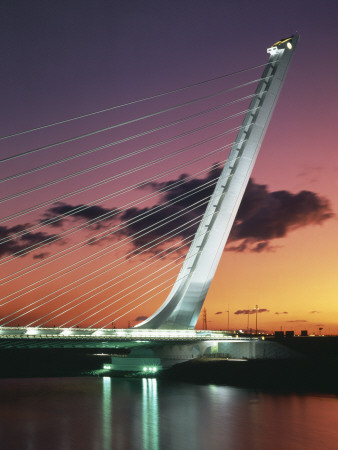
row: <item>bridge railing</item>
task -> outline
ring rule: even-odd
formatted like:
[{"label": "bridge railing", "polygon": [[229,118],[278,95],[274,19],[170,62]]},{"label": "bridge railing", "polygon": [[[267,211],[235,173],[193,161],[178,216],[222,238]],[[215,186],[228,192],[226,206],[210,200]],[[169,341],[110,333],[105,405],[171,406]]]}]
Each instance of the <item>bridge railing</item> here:
[{"label": "bridge railing", "polygon": [[24,339],[29,338],[52,338],[60,339],[64,338],[71,339],[75,339],[88,338],[97,340],[104,339],[125,340],[129,341],[139,340],[143,341],[154,340],[228,340],[236,339],[245,340],[249,338],[238,337],[226,331],[202,330],[174,330],[152,329],[103,329],[69,328],[60,328],[56,327],[50,328],[14,327],[0,327],[0,338],[20,338]]}]

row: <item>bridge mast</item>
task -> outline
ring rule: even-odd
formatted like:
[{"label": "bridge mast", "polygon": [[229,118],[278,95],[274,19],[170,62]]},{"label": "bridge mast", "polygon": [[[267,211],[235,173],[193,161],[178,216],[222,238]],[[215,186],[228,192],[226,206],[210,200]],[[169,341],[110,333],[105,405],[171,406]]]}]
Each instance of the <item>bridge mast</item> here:
[{"label": "bridge mast", "polygon": [[262,76],[236,139],[205,212],[177,279],[168,297],[161,307],[150,317],[135,327],[144,328],[183,329],[193,329],[196,323],[234,221],[257,157],[260,147],[268,126],[298,40],[297,35],[278,42],[268,49],[270,56],[263,72]]}]

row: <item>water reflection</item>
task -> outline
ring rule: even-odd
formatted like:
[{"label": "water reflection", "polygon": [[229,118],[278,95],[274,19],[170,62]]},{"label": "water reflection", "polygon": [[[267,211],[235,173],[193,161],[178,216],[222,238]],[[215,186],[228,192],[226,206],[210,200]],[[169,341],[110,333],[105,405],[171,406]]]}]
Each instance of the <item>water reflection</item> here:
[{"label": "water reflection", "polygon": [[34,450],[35,448],[35,431],[34,422],[28,419],[25,428],[25,432],[27,436],[27,450]]},{"label": "water reflection", "polygon": [[112,428],[113,424],[112,419],[112,409],[111,386],[111,377],[103,377],[103,388],[102,411],[102,429],[103,433],[102,440],[102,444],[103,450],[111,450],[112,446],[111,447],[112,439]]},{"label": "water reflection", "polygon": [[71,379],[42,379],[0,380],[0,446],[1,450],[142,450],[222,450],[226,449],[281,450],[288,448],[294,450],[315,449],[336,450],[338,439],[338,399],[334,396],[268,394],[223,386],[193,385],[146,378],[142,379],[91,378]]},{"label": "water reflection", "polygon": [[159,450],[159,413],[157,380],[154,378],[144,378],[141,380],[118,380],[105,377],[102,380],[102,425],[100,428],[103,436],[97,438],[102,441],[102,450],[121,449],[126,449]]},{"label": "water reflection", "polygon": [[158,403],[157,380],[154,378],[142,378],[142,397],[143,401],[142,410],[142,434],[143,450],[149,450],[147,449],[158,450],[159,448],[159,418]]}]

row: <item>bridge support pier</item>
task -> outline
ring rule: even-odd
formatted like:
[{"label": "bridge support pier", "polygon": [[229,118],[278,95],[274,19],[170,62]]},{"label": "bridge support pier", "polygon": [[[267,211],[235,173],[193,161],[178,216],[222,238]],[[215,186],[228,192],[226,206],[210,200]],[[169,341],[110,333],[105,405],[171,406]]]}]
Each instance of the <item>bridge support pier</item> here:
[{"label": "bridge support pier", "polygon": [[302,358],[302,355],[292,349],[274,341],[266,341],[258,339],[249,339],[247,340],[215,341],[203,341],[192,343],[166,343],[133,348],[127,357],[112,357],[111,363],[109,368],[115,372],[129,372],[147,375],[147,376],[154,375],[161,370],[169,368],[177,364],[201,357],[210,358],[216,357],[240,360],[247,360],[258,359],[265,360]]},{"label": "bridge support pier", "polygon": [[162,369],[166,369],[180,363],[204,356],[210,355],[214,353],[218,353],[218,343],[213,341],[202,341],[204,342],[177,344],[159,344],[152,346],[134,348],[127,357],[112,357],[111,368],[114,371],[139,372],[145,372],[148,374],[155,373]]}]

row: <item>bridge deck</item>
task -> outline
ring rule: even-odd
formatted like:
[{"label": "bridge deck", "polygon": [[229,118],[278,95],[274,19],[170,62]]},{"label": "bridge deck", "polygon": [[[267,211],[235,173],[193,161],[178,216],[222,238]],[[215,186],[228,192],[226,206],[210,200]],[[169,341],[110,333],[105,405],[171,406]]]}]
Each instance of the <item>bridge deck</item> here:
[{"label": "bridge deck", "polygon": [[227,332],[221,331],[197,330],[160,330],[152,329],[148,330],[142,329],[100,329],[70,328],[41,328],[11,327],[0,327],[0,349],[11,348],[118,348],[122,347],[127,348],[134,347],[140,345],[161,343],[165,342],[186,343],[206,341],[228,341],[239,340],[246,341],[257,338],[243,338],[231,335]]}]

